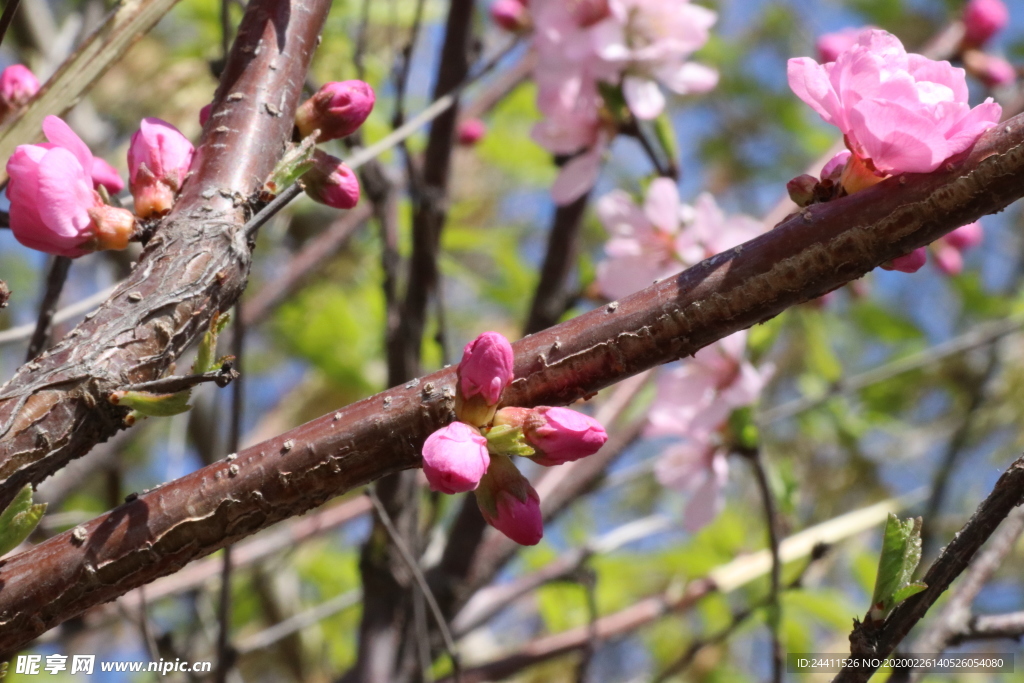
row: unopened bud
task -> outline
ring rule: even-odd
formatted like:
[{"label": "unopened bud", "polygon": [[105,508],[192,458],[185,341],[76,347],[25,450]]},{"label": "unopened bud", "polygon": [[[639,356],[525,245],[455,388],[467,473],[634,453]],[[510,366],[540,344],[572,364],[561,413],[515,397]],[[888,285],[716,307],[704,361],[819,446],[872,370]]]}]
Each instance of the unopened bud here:
[{"label": "unopened bud", "polygon": [[313,158],[313,167],[301,177],[307,195],[318,202],[339,209],[351,209],[358,203],[360,196],[360,186],[357,176],[339,159],[316,149]]},{"label": "unopened bud", "polygon": [[302,137],[308,136],[315,130],[320,129],[320,142],[345,137],[356,131],[363,123],[372,111],[375,101],[374,90],[366,83],[359,80],[326,83],[317,93],[300,105],[296,113],[295,122]]},{"label": "unopened bud", "polygon": [[483,517],[489,524],[520,545],[536,545],[543,536],[543,519],[538,495],[529,482],[517,469],[510,459],[503,455],[493,455],[490,466],[475,492],[479,508]]},{"label": "unopened bud", "polygon": [[532,21],[529,11],[521,0],[497,0],[490,7],[490,14],[493,21],[502,28],[511,32],[522,32],[530,29]]},{"label": "unopened bud", "polygon": [[809,205],[813,202],[816,187],[818,186],[818,179],[805,173],[790,180],[787,184],[787,191],[792,201],[799,207],[805,207]]},{"label": "unopened bud", "polygon": [[40,89],[40,84],[32,72],[26,67],[20,64],[14,64],[4,69],[0,76],[0,117],[23,107],[35,94]]},{"label": "unopened bud", "polygon": [[100,205],[87,210],[93,224],[93,248],[97,250],[121,250],[127,247],[134,233],[135,225],[135,216],[127,209],[105,205]]}]

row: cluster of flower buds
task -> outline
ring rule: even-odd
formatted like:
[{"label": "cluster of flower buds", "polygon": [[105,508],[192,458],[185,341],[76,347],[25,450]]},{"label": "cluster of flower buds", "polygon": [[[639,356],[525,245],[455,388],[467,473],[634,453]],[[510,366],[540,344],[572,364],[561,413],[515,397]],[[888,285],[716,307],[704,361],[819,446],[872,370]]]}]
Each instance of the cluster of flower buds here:
[{"label": "cluster of flower buds", "polygon": [[141,128],[132,138],[128,154],[128,163],[137,216],[130,211],[110,204],[109,197],[123,191],[124,183],[116,169],[102,159],[93,156],[87,145],[59,117],[47,116],[42,127],[48,143],[18,146],[5,166],[10,180],[7,192],[10,203],[10,221],[13,234],[25,246],[52,254],[74,258],[97,250],[126,248],[135,231],[136,218],[148,218],[168,213],[191,164],[193,148],[190,142],[171,125],[154,118],[143,119]]},{"label": "cluster of flower buds", "polygon": [[474,491],[482,514],[487,522],[514,541],[523,545],[535,545],[543,537],[543,524],[538,494],[513,463],[513,456],[528,457],[543,466],[553,466],[576,460],[595,453],[607,440],[606,432],[596,420],[570,409],[550,407],[526,408],[497,408],[504,390],[513,380],[513,351],[507,339],[498,332],[486,332],[466,346],[459,366],[455,410],[458,420],[432,433],[423,445],[423,470],[432,491],[450,494]]},{"label": "cluster of flower buds", "polygon": [[[316,93],[297,108],[295,119],[296,128],[307,146],[313,134],[317,143],[349,136],[359,129],[372,111],[375,101],[374,90],[366,83],[359,80],[326,83]],[[273,193],[278,192],[279,179],[299,177],[307,195],[315,201],[337,209],[350,209],[359,202],[360,188],[356,176],[340,159],[319,150],[312,150],[312,156],[297,148],[300,153],[291,155],[294,159],[290,167],[276,169],[267,185],[267,190]]]},{"label": "cluster of flower buds", "polygon": [[0,74],[0,121],[4,120],[12,113],[24,106],[35,94],[41,86],[34,74],[26,67],[20,64],[14,64],[4,69]]}]

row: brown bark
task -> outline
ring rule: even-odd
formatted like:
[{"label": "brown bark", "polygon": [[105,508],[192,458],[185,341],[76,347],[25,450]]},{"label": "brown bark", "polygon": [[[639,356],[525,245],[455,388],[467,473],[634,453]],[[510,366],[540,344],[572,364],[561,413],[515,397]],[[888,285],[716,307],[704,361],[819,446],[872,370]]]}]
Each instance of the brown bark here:
[{"label": "brown bark", "polygon": [[214,108],[177,205],[148,244],[132,274],[94,315],[70,332],[60,343],[23,367],[0,390],[0,506],[4,508],[23,484],[38,482],[122,429],[125,410],[108,403],[109,393],[128,384],[157,379],[207,327],[212,314],[230,309],[244,288],[250,264],[250,248],[240,230],[250,209],[247,200],[272,169],[293,129],[293,112],[329,3],[325,0],[262,1],[250,4],[216,95]]},{"label": "brown bark", "polygon": [[[515,343],[516,377],[503,400],[510,405],[565,404],[638,372],[691,353],[715,340],[777,314],[789,306],[815,297],[985,214],[1000,210],[1024,194],[1024,118],[1019,116],[985,135],[968,158],[934,174],[894,178],[856,195],[797,214],[768,233],[612,305],[605,306]],[[157,489],[83,526],[0,563],[0,652],[16,649],[49,627],[280,520],[301,513],[342,492],[418,463],[420,445],[429,433],[452,418],[455,368],[448,368],[320,418]]]}]

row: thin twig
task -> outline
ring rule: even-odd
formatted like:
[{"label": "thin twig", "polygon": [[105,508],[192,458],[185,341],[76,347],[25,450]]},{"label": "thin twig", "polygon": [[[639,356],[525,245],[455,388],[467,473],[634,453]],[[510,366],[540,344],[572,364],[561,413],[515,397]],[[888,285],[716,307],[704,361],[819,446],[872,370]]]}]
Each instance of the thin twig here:
[{"label": "thin twig", "polygon": [[0,44],[2,44],[3,40],[10,25],[19,6],[20,0],[8,0],[3,12],[0,16]]},{"label": "thin twig", "polygon": [[779,634],[781,619],[781,605],[780,600],[782,564],[779,551],[780,524],[774,498],[768,478],[761,450],[756,448],[741,451],[750,463],[754,473],[764,509],[771,559],[770,586],[769,594],[765,602],[768,607],[768,620],[772,644],[772,682],[781,683],[783,676],[783,650]]},{"label": "thin twig", "polygon": [[363,0],[361,7],[359,25],[358,25],[352,61],[356,71],[357,78],[360,80],[365,80],[365,65],[364,61],[367,45],[367,38],[369,23],[369,16],[370,0]]},{"label": "thin twig", "polygon": [[438,629],[441,635],[447,653],[452,663],[454,680],[458,683],[461,679],[461,661],[450,631],[434,595],[417,562],[398,533],[390,517],[373,488],[367,488],[366,490],[376,512],[385,527],[392,542],[407,565],[421,591],[431,611]]},{"label": "thin twig", "polygon": [[973,617],[963,631],[956,634],[951,638],[949,645],[954,646],[967,641],[999,639],[1012,639],[1019,643],[1024,635],[1024,611],[994,615],[981,615]]},{"label": "thin twig", "polygon": [[64,256],[55,256],[47,276],[45,292],[41,303],[38,318],[26,354],[26,362],[30,361],[36,357],[46,346],[57,305],[67,277],[71,263],[71,259]]},{"label": "thin twig", "polygon": [[[233,664],[234,654],[230,641],[232,563],[232,545],[227,545],[224,550],[221,579],[221,592],[218,619],[220,623],[217,644],[218,662],[215,680],[219,683],[224,683]],[[230,428],[229,432],[228,447],[229,453],[237,453],[240,444],[244,401],[244,383],[239,375],[232,387]],[[245,328],[240,308],[236,303],[233,325],[233,352],[236,364],[241,367],[244,349]]]},{"label": "thin twig", "polygon": [[341,594],[310,609],[283,620],[246,638],[236,646],[237,652],[243,655],[269,647],[283,639],[330,617],[359,604],[362,594],[358,588]]},{"label": "thin twig", "polygon": [[586,683],[590,666],[597,648],[600,635],[597,626],[599,615],[596,599],[596,587],[597,575],[593,568],[586,566],[581,566],[577,573],[576,580],[583,588],[587,605],[588,621],[588,633],[587,642],[576,670],[576,683]]},{"label": "thin twig", "polygon": [[212,382],[223,388],[239,377],[239,373],[231,364],[225,363],[220,369],[204,373],[181,376],[171,376],[151,381],[134,384],[124,387],[123,391],[143,391],[151,393],[175,393],[189,389],[203,383]]}]

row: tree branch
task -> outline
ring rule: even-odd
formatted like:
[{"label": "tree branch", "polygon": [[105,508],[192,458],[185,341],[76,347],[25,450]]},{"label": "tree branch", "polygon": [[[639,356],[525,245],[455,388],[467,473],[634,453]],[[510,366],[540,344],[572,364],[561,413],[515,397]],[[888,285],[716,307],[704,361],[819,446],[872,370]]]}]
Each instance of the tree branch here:
[{"label": "tree branch", "polygon": [[[515,379],[505,392],[504,404],[525,406],[567,404],[641,371],[695,352],[713,341],[778,314],[787,307],[817,297],[883,263],[990,212],[998,211],[1024,193],[1024,119],[1019,117],[986,134],[965,160],[934,174],[893,178],[860,193],[827,204],[814,206],[755,239],[611,305],[605,306],[515,343]],[[61,535],[0,564],[0,652],[13,650],[55,624],[285,518],[300,514],[347,490],[419,463],[419,448],[429,433],[452,419],[456,370],[449,368],[368,398],[241,452],[233,462],[219,462],[149,492],[79,528]],[[44,405],[51,410],[40,418],[40,402],[30,405],[37,426],[74,405],[81,414],[69,424],[95,437],[95,417],[80,398],[65,397]],[[1002,484],[990,504],[1009,510],[1017,501]],[[980,543],[969,533],[960,535],[943,557],[959,553],[963,543]],[[901,616],[933,594],[931,588],[895,610]],[[991,530],[987,512],[968,526]],[[132,303],[121,289],[114,302],[130,309]],[[1024,468],[1014,468],[1003,479],[1024,479]],[[34,432],[24,421],[18,425],[21,436]],[[95,318],[79,328],[95,329]],[[28,452],[40,448],[26,438]],[[47,582],[33,580],[44,573]]]},{"label": "tree branch", "polygon": [[215,99],[214,108],[177,205],[148,244],[131,275],[93,317],[77,326],[62,342],[22,368],[0,391],[0,507],[5,506],[25,483],[37,483],[122,428],[125,410],[107,403],[106,396],[124,385],[157,379],[189,344],[204,332],[213,313],[226,311],[242,293],[250,263],[249,246],[239,229],[245,222],[249,198],[273,167],[293,129],[292,120],[302,82],[329,4],[326,0],[293,0],[287,3],[259,0],[249,5]]}]

